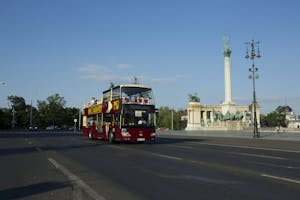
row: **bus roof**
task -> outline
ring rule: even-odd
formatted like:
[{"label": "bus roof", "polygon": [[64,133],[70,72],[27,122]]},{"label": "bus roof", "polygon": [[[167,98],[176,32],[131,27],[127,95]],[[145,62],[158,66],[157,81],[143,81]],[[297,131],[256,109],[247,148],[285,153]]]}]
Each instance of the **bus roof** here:
[{"label": "bus roof", "polygon": [[[151,87],[146,86],[137,84],[121,84],[123,85],[119,85],[112,88],[114,89],[119,88],[123,89],[121,88],[127,88],[125,87],[130,88],[142,88],[146,90],[151,90]],[[106,93],[110,91],[110,89],[106,90],[102,93]]]}]

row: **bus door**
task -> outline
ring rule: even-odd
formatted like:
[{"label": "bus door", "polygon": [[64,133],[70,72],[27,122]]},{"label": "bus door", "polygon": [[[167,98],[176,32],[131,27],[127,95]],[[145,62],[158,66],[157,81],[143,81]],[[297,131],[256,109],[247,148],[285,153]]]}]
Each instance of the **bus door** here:
[{"label": "bus door", "polygon": [[102,130],[103,120],[103,115],[104,114],[101,113],[97,114],[95,124],[97,132],[100,134],[104,131]]},{"label": "bus door", "polygon": [[104,113],[103,116],[103,125],[102,123],[103,136],[104,134],[106,138],[104,139],[108,139],[108,134],[110,130],[112,123],[112,118],[110,113]]}]

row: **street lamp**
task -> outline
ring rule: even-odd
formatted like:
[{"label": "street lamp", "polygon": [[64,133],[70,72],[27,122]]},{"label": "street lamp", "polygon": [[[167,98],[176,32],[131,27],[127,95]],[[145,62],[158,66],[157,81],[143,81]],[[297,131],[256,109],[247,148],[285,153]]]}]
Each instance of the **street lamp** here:
[{"label": "street lamp", "polygon": [[12,129],[14,129],[16,124],[15,113],[16,113],[14,103],[12,106],[12,122],[11,120]]},{"label": "street lamp", "polygon": [[[254,59],[257,58],[261,58],[259,46],[259,42],[255,42],[253,39],[249,44],[249,42],[245,43],[246,45],[246,54],[245,58],[248,59],[250,58],[252,61],[252,65],[249,69],[250,75],[249,74],[249,79],[252,79],[253,85],[253,101],[252,103],[254,116],[253,114],[253,122],[254,126],[253,137],[255,138],[259,138],[260,136],[260,135],[258,131],[258,125],[257,120],[256,107],[257,103],[256,98],[255,83],[255,79],[258,79],[258,67],[254,65]],[[250,43],[251,51],[251,55],[249,56],[248,46]],[[257,47],[257,49],[254,48]]]}]

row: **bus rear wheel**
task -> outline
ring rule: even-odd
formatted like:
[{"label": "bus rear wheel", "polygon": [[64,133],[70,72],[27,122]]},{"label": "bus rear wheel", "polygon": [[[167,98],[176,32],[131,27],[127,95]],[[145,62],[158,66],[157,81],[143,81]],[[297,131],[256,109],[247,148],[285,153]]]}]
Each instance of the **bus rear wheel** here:
[{"label": "bus rear wheel", "polygon": [[89,131],[88,136],[89,139],[94,139],[92,137],[92,133],[93,132]]},{"label": "bus rear wheel", "polygon": [[110,131],[108,135],[108,139],[109,143],[113,144],[114,142],[114,138],[113,140],[114,136],[114,133]]}]

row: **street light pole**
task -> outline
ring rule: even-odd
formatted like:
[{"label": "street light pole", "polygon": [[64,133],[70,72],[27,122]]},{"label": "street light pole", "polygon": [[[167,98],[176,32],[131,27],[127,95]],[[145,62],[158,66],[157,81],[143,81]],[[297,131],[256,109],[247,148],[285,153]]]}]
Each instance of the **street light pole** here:
[{"label": "street light pole", "polygon": [[15,127],[16,122],[15,117],[15,112],[16,114],[15,108],[13,103],[12,108],[12,119],[11,123],[12,125],[12,129],[16,128]]},{"label": "street light pole", "polygon": [[30,127],[34,130],[32,118],[32,101],[31,99],[30,113]]},{"label": "street light pole", "polygon": [[171,130],[174,130],[174,124],[173,120],[174,116],[173,117],[174,113],[174,110],[172,108],[171,113]]},{"label": "street light pole", "polygon": [[81,127],[81,116],[82,118],[81,114],[82,116],[81,111],[81,107],[79,107],[78,120],[78,131],[80,131]]},{"label": "street light pole", "polygon": [[[253,89],[253,100],[252,104],[253,108],[253,123],[254,127],[253,132],[253,137],[255,138],[259,138],[260,136],[260,132],[259,134],[258,128],[256,106],[257,105],[256,96],[255,79],[258,79],[258,67],[255,67],[255,66],[254,62],[255,58],[261,58],[259,46],[259,42],[255,42],[253,39],[250,43],[246,43],[247,47],[246,48],[246,54],[245,58],[248,59],[250,58],[252,61],[252,65],[249,69],[250,75],[249,74],[249,79],[252,79]],[[248,45],[250,44],[251,48],[251,57],[249,56],[248,49]],[[257,50],[255,50],[255,46],[257,46]]]}]

